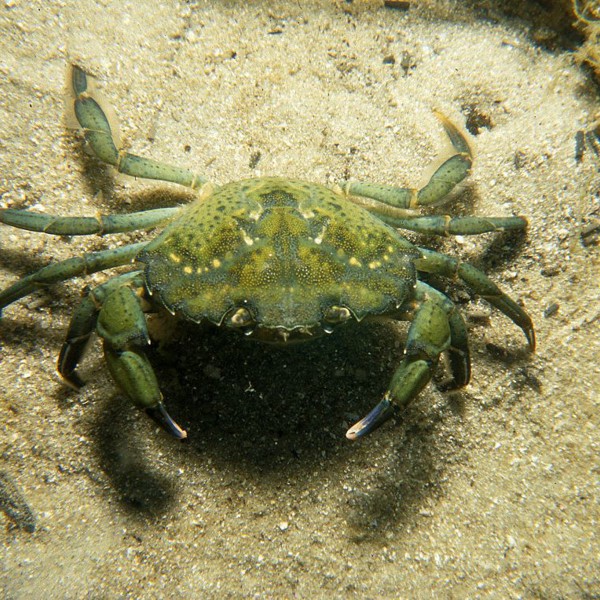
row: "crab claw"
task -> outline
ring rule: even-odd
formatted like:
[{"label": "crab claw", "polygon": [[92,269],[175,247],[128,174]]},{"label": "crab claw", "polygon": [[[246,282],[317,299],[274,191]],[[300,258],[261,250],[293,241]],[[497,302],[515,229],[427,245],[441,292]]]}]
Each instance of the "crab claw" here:
[{"label": "crab claw", "polygon": [[187,432],[178,425],[170,416],[167,412],[162,402],[160,402],[155,406],[146,408],[145,411],[157,424],[170,434],[177,439],[184,440],[187,438]]},{"label": "crab claw", "polygon": [[395,407],[386,395],[381,402],[362,419],[355,424],[346,433],[346,437],[351,440],[355,440],[371,432],[376,429],[388,420],[392,416],[395,411]]}]

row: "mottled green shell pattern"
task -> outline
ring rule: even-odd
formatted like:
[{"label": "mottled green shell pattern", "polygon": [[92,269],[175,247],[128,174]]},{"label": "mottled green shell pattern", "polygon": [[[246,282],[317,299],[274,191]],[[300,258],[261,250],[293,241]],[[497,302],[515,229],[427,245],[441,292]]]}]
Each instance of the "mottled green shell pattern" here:
[{"label": "mottled green shell pattern", "polygon": [[171,311],[197,323],[205,319],[222,325],[226,316],[241,305],[250,312],[257,327],[291,331],[295,329],[311,330],[323,323],[327,309],[333,306],[345,306],[358,321],[369,315],[383,314],[395,310],[410,294],[416,282],[414,260],[420,252],[390,227],[340,194],[321,185],[277,177],[268,177],[245,180],[225,185],[195,201],[154,240],[145,247],[137,259],[146,264],[145,273],[149,291]]}]

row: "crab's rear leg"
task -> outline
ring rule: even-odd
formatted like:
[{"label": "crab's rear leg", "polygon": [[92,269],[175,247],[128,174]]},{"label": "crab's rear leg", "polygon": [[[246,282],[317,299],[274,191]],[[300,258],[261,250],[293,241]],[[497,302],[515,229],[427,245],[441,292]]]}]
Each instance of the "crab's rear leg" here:
[{"label": "crab's rear leg", "polygon": [[[340,185],[346,194],[372,199],[394,208],[401,209],[411,209],[423,206],[430,206],[440,202],[461,182],[466,178],[470,171],[473,159],[471,150],[466,139],[456,126],[436,110],[435,114],[441,122],[456,153],[446,160],[434,173],[424,187],[420,189],[389,186],[366,182],[341,182]],[[377,206],[365,206],[374,212],[380,212]],[[385,209],[381,207],[382,212],[385,213]]]},{"label": "crab's rear leg", "polygon": [[366,435],[384,423],[396,412],[405,408],[419,393],[430,380],[442,352],[448,352],[452,381],[449,388],[458,388],[467,384],[470,377],[470,357],[467,340],[466,328],[462,317],[451,301],[441,293],[422,282],[418,282],[415,294],[417,305],[416,310],[409,310],[405,316],[412,316],[412,321],[409,329],[405,351],[405,357],[393,376],[388,389],[382,400],[369,414],[354,425],[347,431],[346,436],[353,440]]},{"label": "crab's rear leg", "polygon": [[422,258],[416,260],[417,270],[451,278],[460,278],[479,295],[504,314],[523,330],[528,342],[530,350],[534,353],[536,344],[534,325],[530,317],[524,309],[508,296],[490,279],[481,271],[469,264],[426,248],[419,248],[422,254]]},{"label": "crab's rear leg", "polygon": [[82,356],[90,336],[95,330],[102,339],[105,358],[113,379],[131,401],[137,406],[145,410],[159,425],[176,438],[183,439],[187,437],[186,432],[176,424],[164,408],[162,397],[156,377],[144,350],[150,343],[142,302],[145,291],[142,273],[137,272],[120,276],[91,291],[77,310],[72,320],[58,360],[58,371],[68,384],[78,388],[82,383],[76,372],[76,367]]},{"label": "crab's rear leg", "polygon": [[115,167],[118,171],[131,176],[173,182],[194,189],[201,187],[207,180],[189,170],[132,154],[123,149],[118,135],[107,116],[108,108],[102,108],[103,102],[95,92],[94,79],[78,67],[73,65],[70,72],[70,85],[73,96],[73,108],[76,118],[84,133],[85,138],[95,155],[102,161]]}]

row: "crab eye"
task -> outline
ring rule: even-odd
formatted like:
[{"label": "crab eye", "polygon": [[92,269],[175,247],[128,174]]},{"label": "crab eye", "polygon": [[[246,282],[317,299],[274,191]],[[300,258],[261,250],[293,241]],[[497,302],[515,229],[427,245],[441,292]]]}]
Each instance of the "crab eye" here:
[{"label": "crab eye", "polygon": [[335,324],[342,323],[346,321],[351,318],[351,312],[347,307],[334,305],[325,310],[324,315],[324,320],[331,324]]},{"label": "crab eye", "polygon": [[249,328],[255,324],[254,318],[248,309],[244,307],[240,307],[235,310],[228,319],[227,325],[234,328],[238,329]]}]

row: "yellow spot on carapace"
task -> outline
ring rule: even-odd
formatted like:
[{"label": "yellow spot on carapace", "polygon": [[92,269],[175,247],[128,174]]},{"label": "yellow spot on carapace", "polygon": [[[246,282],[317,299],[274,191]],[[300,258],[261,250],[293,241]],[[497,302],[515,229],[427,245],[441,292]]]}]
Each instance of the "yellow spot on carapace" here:
[{"label": "yellow spot on carapace", "polygon": [[254,244],[254,240],[250,236],[244,229],[240,228],[240,232],[245,243],[250,246]]},{"label": "yellow spot on carapace", "polygon": [[371,261],[368,265],[370,269],[375,269],[381,266],[382,263],[380,261],[374,260],[376,261]]},{"label": "yellow spot on carapace", "polygon": [[351,257],[348,262],[352,266],[360,267],[362,265],[359,260],[355,257]]},{"label": "yellow spot on carapace", "polygon": [[184,273],[189,274],[191,274],[193,271],[192,267],[188,265],[187,265],[183,267],[183,269]]},{"label": "yellow spot on carapace", "polygon": [[221,262],[218,258],[214,258],[216,259],[213,259],[212,264],[214,268],[218,268],[220,267],[222,263]]},{"label": "yellow spot on carapace", "polygon": [[169,255],[169,259],[170,258],[172,262],[177,263],[177,264],[181,262],[181,257],[173,252],[172,251]]},{"label": "yellow spot on carapace", "polygon": [[327,226],[325,225],[324,225],[321,230],[319,234],[314,238],[314,242],[319,245],[322,243],[326,230]]}]

